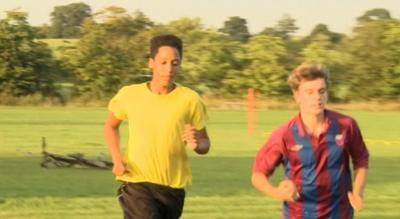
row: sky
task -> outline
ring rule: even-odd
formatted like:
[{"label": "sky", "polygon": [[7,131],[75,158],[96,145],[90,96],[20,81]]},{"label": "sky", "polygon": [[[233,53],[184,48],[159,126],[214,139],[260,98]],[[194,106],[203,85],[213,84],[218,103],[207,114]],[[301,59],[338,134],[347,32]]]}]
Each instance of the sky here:
[{"label": "sky", "polygon": [[250,33],[257,33],[261,31],[266,27],[273,27],[284,15],[288,15],[296,20],[296,25],[299,29],[296,35],[308,35],[314,26],[320,23],[326,24],[331,31],[348,34],[350,34],[353,26],[356,24],[356,18],[362,15],[366,11],[375,8],[384,8],[388,10],[394,18],[400,19],[400,0],[0,0],[0,18],[5,18],[5,11],[17,9],[28,12],[28,20],[31,25],[39,26],[46,23],[50,25],[50,14],[56,6],[66,5],[72,3],[83,2],[89,5],[94,13],[111,5],[122,7],[132,13],[137,10],[141,11],[153,21],[157,23],[165,23],[185,17],[200,17],[205,28],[212,28],[217,29],[222,27],[224,23],[229,17],[236,16],[246,19]]}]

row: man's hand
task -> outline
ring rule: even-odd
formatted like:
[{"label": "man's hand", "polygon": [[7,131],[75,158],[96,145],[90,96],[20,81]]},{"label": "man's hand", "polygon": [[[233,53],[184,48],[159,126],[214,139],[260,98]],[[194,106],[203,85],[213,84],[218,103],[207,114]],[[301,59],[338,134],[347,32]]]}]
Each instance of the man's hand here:
[{"label": "man's hand", "polygon": [[359,196],[361,195],[353,194],[352,192],[348,192],[348,198],[351,205],[356,212],[359,212],[363,207],[363,197]]},{"label": "man's hand", "polygon": [[184,128],[183,139],[183,141],[190,145],[193,150],[195,150],[199,147],[200,143],[200,140],[199,131],[192,126],[193,125],[187,124],[186,124]]},{"label": "man's hand", "polygon": [[121,176],[126,173],[128,173],[127,169],[126,168],[126,164],[121,161],[119,162],[114,162],[112,171],[115,176]]},{"label": "man's hand", "polygon": [[289,180],[284,180],[280,182],[277,188],[280,194],[280,197],[278,197],[284,201],[294,202],[295,201],[299,198],[299,194],[293,181]]},{"label": "man's hand", "polygon": [[186,124],[183,131],[183,135],[182,137],[184,142],[190,145],[193,150],[197,153],[200,154],[204,154],[208,153],[210,147],[210,143],[206,128],[200,129],[202,130],[198,130],[190,124]]}]

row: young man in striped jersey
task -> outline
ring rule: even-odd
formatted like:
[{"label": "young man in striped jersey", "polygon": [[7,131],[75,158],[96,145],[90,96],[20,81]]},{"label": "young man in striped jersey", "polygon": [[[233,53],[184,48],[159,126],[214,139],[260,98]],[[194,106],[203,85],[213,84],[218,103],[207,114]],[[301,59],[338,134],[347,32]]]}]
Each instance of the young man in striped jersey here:
[{"label": "young man in striped jersey", "polygon": [[[350,117],[324,108],[328,98],[327,93],[328,89],[329,73],[323,66],[317,65],[303,64],[294,70],[288,79],[295,100],[299,107],[299,114],[279,128],[275,130],[268,141],[259,151],[254,162],[252,178],[253,186],[262,193],[275,199],[284,202],[283,217],[292,219],[353,219],[353,210],[359,211],[363,206],[363,195],[367,177],[369,154],[357,123]],[[283,163],[286,178],[277,186],[272,185],[270,179],[276,167]],[[351,178],[350,159],[353,163],[354,175],[354,182]]]}]

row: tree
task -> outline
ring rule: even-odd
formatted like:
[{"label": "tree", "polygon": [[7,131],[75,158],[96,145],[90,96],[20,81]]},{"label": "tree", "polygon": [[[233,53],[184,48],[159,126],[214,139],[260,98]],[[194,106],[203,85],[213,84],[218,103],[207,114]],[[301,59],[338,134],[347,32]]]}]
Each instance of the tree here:
[{"label": "tree", "polygon": [[334,101],[340,100],[344,101],[348,99],[350,95],[351,87],[347,80],[348,78],[348,70],[346,64],[349,62],[350,58],[347,54],[336,49],[335,44],[331,42],[330,37],[323,34],[319,34],[314,36],[312,41],[302,50],[303,62],[307,63],[322,64],[328,68],[330,72],[331,79],[332,85],[329,90],[330,90],[330,99]]},{"label": "tree", "polygon": [[249,42],[244,47],[245,51],[242,55],[245,63],[242,69],[236,71],[232,71],[226,78],[224,81],[224,86],[229,93],[238,94],[245,94],[248,88],[254,88],[262,94],[262,95],[270,97],[276,97],[288,93],[288,87],[286,84],[287,71],[279,64],[279,60],[285,53],[285,49],[283,41],[280,38],[263,35],[259,35],[251,38]]},{"label": "tree", "polygon": [[186,55],[183,63],[182,72],[183,82],[187,85],[202,93],[208,93],[219,94],[222,89],[223,91],[223,81],[230,72],[235,69],[240,68],[240,59],[236,56],[242,49],[239,42],[214,32],[210,32],[208,33],[204,33],[203,37],[199,39],[196,43],[187,44]]},{"label": "tree", "polygon": [[308,44],[314,39],[314,37],[321,35],[324,35],[328,37],[329,41],[330,41],[335,44],[337,44],[344,38],[344,34],[337,33],[330,31],[327,25],[323,24],[317,24],[313,29],[309,35],[305,38],[305,43]]},{"label": "tree", "polygon": [[357,18],[357,21],[362,22],[366,22],[382,20],[390,20],[391,18],[390,12],[388,10],[381,8],[377,8],[366,11],[363,16],[361,16]]},{"label": "tree", "polygon": [[54,95],[56,94],[54,82],[57,78],[58,71],[57,64],[53,58],[49,49],[42,43],[36,41],[33,29],[27,22],[27,14],[23,12],[13,11],[8,11],[5,19],[0,20],[0,92],[15,96],[22,96],[36,93],[40,93],[44,96]]},{"label": "tree", "polygon": [[231,17],[226,21],[224,23],[224,27],[218,30],[221,32],[226,34],[232,38],[233,39],[239,41],[243,43],[247,41],[250,37],[250,33],[249,33],[247,25],[247,21],[243,18],[236,16],[232,17]]},{"label": "tree", "polygon": [[98,23],[101,24],[108,32],[112,33],[117,36],[123,36],[127,37],[138,34],[142,30],[148,29],[154,25],[154,23],[140,11],[136,11],[131,15],[123,8],[118,7],[112,6],[95,13],[92,18]]},{"label": "tree", "polygon": [[40,26],[34,26],[32,27],[35,35],[37,38],[42,39],[48,38],[50,34],[49,35],[50,26],[46,25],[48,24],[44,24]]},{"label": "tree", "polygon": [[381,88],[383,93],[383,98],[389,99],[400,100],[400,61],[398,57],[400,57],[400,23],[397,19],[397,21],[392,21],[388,24],[387,28],[383,33],[383,40],[382,38],[383,48],[386,48],[387,55],[386,57],[389,64],[391,65],[386,66],[382,71],[382,77],[383,75],[382,81],[385,86]]},{"label": "tree", "polygon": [[353,98],[366,100],[373,99],[388,99],[399,98],[399,74],[400,74],[398,57],[400,48],[398,39],[399,35],[400,23],[398,20],[390,19],[385,18],[366,22],[363,19],[354,30],[353,36],[345,42],[344,48],[351,57],[350,61],[348,65],[351,73],[348,80],[352,87],[362,89],[362,92],[353,93]]},{"label": "tree", "polygon": [[284,15],[277,23],[274,27],[267,27],[262,31],[259,33],[262,35],[268,35],[276,37],[279,37],[285,40],[288,40],[294,32],[295,33],[298,29],[298,28],[295,24],[296,20],[292,18],[288,15]]},{"label": "tree", "polygon": [[125,9],[113,7],[104,10],[100,13],[96,13],[94,18],[86,21],[83,26],[82,31],[83,36],[78,43],[77,48],[77,52],[71,57],[66,59],[75,71],[76,81],[75,85],[79,95],[88,96],[92,98],[107,98],[118,90],[122,85],[136,82],[140,82],[146,79],[149,74],[146,65],[146,56],[148,48],[149,31],[153,23],[140,12],[136,12],[133,16],[125,13]]},{"label": "tree", "polygon": [[239,62],[236,56],[237,51],[241,49],[240,42],[232,39],[230,37],[213,30],[208,30],[204,28],[199,18],[189,18],[185,17],[163,25],[159,25],[152,29],[152,35],[155,35],[169,33],[174,34],[180,37],[184,44],[182,71],[178,75],[177,82],[190,87],[201,93],[213,94],[220,95],[223,86],[222,82],[228,72],[237,67]]},{"label": "tree", "polygon": [[88,18],[91,17],[91,10],[90,6],[84,3],[73,3],[68,5],[60,6],[56,6],[51,14],[51,23],[49,33],[49,38],[76,38],[80,37],[80,32],[82,23]]},{"label": "tree", "polygon": [[295,20],[288,15],[284,15],[277,23],[274,27],[267,27],[258,34],[261,35],[265,35],[271,37],[277,37],[281,39],[284,44],[285,50],[285,54],[278,59],[279,65],[283,66],[286,72],[292,71],[300,62],[300,53],[303,47],[304,47],[304,43],[302,39],[298,37],[292,37],[293,33],[295,33],[298,28],[295,24]]},{"label": "tree", "polygon": [[282,37],[281,38],[286,40],[287,39],[294,33],[298,30],[298,28],[295,24],[295,22],[296,20],[292,18],[288,15],[284,15],[278,22],[275,29],[276,29],[276,33],[278,37]]},{"label": "tree", "polygon": [[176,20],[164,25],[159,25],[153,28],[152,33],[153,36],[156,35],[168,33],[174,34],[180,37],[184,43],[186,45],[185,46],[184,50],[186,47],[196,43],[199,40],[204,37],[207,33],[205,30],[200,18],[195,18],[183,17],[183,18]]},{"label": "tree", "polygon": [[284,67],[285,71],[290,71],[296,67],[299,63],[300,53],[305,43],[298,37],[292,37],[292,34],[295,33],[298,28],[295,24],[295,20],[288,15],[284,15],[277,23],[274,27],[267,27],[258,34],[261,35],[265,35],[271,37],[277,37],[283,40],[286,53],[278,60],[280,65]]}]

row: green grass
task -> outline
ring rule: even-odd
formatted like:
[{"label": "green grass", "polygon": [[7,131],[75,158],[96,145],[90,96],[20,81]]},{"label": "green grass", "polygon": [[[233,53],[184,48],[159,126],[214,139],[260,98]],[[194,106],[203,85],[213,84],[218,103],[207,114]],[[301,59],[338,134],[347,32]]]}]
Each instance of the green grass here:
[{"label": "green grass", "polygon": [[[40,219],[49,218],[121,218],[121,211],[115,198],[115,193],[118,186],[110,171],[72,168],[40,168],[41,137],[46,136],[48,145],[48,151],[61,154],[81,152],[93,158],[102,154],[108,154],[103,138],[103,125],[107,113],[104,108],[71,108],[53,107],[49,108],[7,107],[0,107],[0,218],[36,218]],[[190,152],[194,178],[194,184],[188,188],[183,218],[281,218],[281,204],[263,196],[254,190],[250,184],[251,167],[255,153],[273,129],[297,113],[293,111],[271,111],[259,112],[256,132],[252,135],[247,134],[246,113],[229,111],[211,111],[208,129],[213,144],[210,153],[203,157]],[[366,192],[365,208],[356,218],[373,219],[379,218],[390,219],[400,218],[400,171],[400,135],[397,126],[400,122],[400,112],[376,112],[348,111],[347,113],[356,118],[367,141],[371,155],[369,180]],[[276,170],[275,181],[282,177],[281,170]],[[122,131],[122,142],[126,142],[126,131]],[[124,123],[123,130],[127,129]]]},{"label": "green grass", "polygon": [[48,46],[52,51],[55,56],[55,57],[59,57],[63,55],[63,53],[61,50],[68,48],[69,49],[75,49],[76,47],[76,45],[79,40],[77,39],[40,39],[39,41],[47,44]]}]

